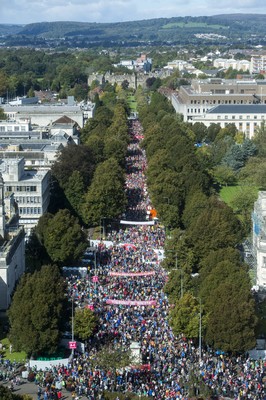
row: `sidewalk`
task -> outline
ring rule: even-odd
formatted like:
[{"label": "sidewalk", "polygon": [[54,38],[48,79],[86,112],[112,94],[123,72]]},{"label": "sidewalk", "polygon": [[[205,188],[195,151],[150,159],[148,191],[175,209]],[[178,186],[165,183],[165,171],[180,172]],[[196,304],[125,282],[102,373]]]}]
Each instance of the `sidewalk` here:
[{"label": "sidewalk", "polygon": [[[32,382],[28,382],[27,380],[23,379],[21,380],[22,384],[18,386],[16,386],[15,384],[13,393],[16,394],[21,394],[19,395],[27,394],[31,396],[33,400],[37,400],[38,399],[37,392],[37,386],[36,384]],[[63,395],[62,399],[65,400],[72,400],[71,392],[69,392],[64,389],[62,391]],[[6,383],[0,382],[0,385],[2,385],[6,387],[9,387],[9,383]],[[84,396],[80,396],[79,399],[84,400],[88,398]]]}]

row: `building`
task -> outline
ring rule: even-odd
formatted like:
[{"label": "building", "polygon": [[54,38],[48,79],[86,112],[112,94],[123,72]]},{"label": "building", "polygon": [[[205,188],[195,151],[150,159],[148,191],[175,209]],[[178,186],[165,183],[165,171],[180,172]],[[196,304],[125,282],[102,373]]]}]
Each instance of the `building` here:
[{"label": "building", "polygon": [[142,71],[146,73],[150,72],[152,68],[152,59],[147,57],[147,55],[146,54],[142,54],[135,60],[121,60],[118,64],[114,64],[115,67],[119,67],[122,66],[127,68],[131,70],[138,71]]},{"label": "building", "polygon": [[99,85],[103,85],[104,83],[108,82],[112,84],[116,84],[121,86],[124,81],[128,81],[130,88],[137,89],[139,85],[142,87],[146,87],[146,83],[147,79],[152,78],[159,78],[163,79],[171,75],[172,71],[168,70],[159,70],[161,71],[156,71],[148,73],[140,72],[135,72],[131,74],[115,74],[108,72],[104,74],[96,73],[91,74],[88,78],[88,84],[90,87],[93,81],[99,82]]},{"label": "building", "polygon": [[50,169],[52,165],[56,160],[58,155],[58,152],[62,150],[64,146],[69,143],[69,137],[65,138],[65,145],[63,142],[63,138],[57,141],[55,140],[60,138],[56,134],[52,139],[34,140],[35,139],[21,140],[1,140],[0,153],[0,159],[15,159],[24,158],[25,162],[25,169],[46,170]]},{"label": "building", "polygon": [[236,70],[249,71],[250,71],[251,67],[251,62],[247,60],[226,59],[219,58],[218,58],[213,61],[213,66],[216,68],[221,68],[226,69],[231,68]]},{"label": "building", "polygon": [[19,224],[24,226],[26,231],[28,232],[38,223],[38,219],[47,211],[50,199],[50,171],[46,170],[39,171],[35,170],[25,170],[25,158],[16,159],[8,158],[10,159],[5,158],[0,160],[0,171],[4,180],[4,192],[6,196],[14,193],[14,198],[18,206],[19,216]]},{"label": "building", "polygon": [[198,80],[193,80],[190,86],[181,86],[179,92],[172,94],[172,104],[177,113],[182,113],[185,121],[191,120],[196,116],[202,116],[212,108],[218,105],[244,105],[260,103],[262,104],[266,104],[266,83],[262,80],[257,81],[253,79],[247,80],[227,80],[219,78],[208,78],[210,79]]},{"label": "building", "polygon": [[251,58],[251,73],[265,73],[266,71],[266,54],[258,54],[256,55],[252,55]]},{"label": "building", "polygon": [[64,116],[53,122],[52,126],[50,128],[50,133],[52,137],[57,135],[60,134],[66,134],[73,139],[73,141],[77,144],[81,143],[80,142],[79,136],[80,134],[80,130],[79,126],[75,121],[70,118],[66,116]]},{"label": "building", "polygon": [[252,252],[255,258],[256,262],[257,269],[256,274],[256,285],[259,290],[265,291],[266,287],[266,191],[260,191],[257,200],[254,205],[254,210],[252,218],[253,220],[253,229]]},{"label": "building", "polygon": [[[18,217],[13,195],[11,194],[7,196],[4,195],[4,182],[0,173],[0,310],[4,311],[7,310],[11,302],[11,296],[15,288],[16,283],[25,271],[25,235],[23,227],[18,227]],[[6,203],[9,205],[6,207]]]},{"label": "building", "polygon": [[27,105],[15,105],[5,104],[1,106],[3,108],[4,112],[9,120],[30,119],[32,125],[36,125],[40,127],[45,127],[50,126],[56,121],[62,117],[66,116],[77,123],[79,127],[83,128],[88,119],[94,116],[95,103],[73,104],[56,104],[49,104]]},{"label": "building", "polygon": [[235,124],[237,130],[244,133],[246,138],[252,138],[257,130],[261,125],[263,121],[266,121],[266,104],[250,104],[238,105],[234,104],[232,105],[219,105],[207,111],[206,111],[204,115],[195,116],[190,120],[193,124],[197,122],[205,123],[203,124],[208,127],[212,124],[219,124],[221,128],[225,128],[229,124]]}]

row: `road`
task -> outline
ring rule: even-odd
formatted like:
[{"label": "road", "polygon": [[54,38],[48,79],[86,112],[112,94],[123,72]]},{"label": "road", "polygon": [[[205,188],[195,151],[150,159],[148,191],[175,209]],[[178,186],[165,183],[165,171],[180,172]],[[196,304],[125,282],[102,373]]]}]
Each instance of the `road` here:
[{"label": "road", "polygon": [[[20,380],[22,381],[21,385],[17,386],[15,384],[14,392],[12,393],[19,394],[27,394],[31,396],[33,400],[37,400],[38,399],[37,392],[37,386],[34,382],[29,382],[25,379]],[[64,389],[62,391],[63,395],[62,399],[65,400],[71,400],[74,398],[71,396],[71,392],[69,392]],[[7,383],[0,382],[0,384],[3,384],[3,386],[7,387],[10,385]],[[80,396],[79,399],[82,400],[88,399],[84,396]]]}]

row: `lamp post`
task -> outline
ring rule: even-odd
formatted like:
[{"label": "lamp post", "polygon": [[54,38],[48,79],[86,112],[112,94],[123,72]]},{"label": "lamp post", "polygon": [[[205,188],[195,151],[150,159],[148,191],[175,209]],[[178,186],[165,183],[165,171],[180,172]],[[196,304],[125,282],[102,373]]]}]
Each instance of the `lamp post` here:
[{"label": "lamp post", "polygon": [[184,298],[183,297],[183,273],[182,268],[178,268],[177,263],[177,253],[175,256],[175,268],[174,268],[170,271],[179,271],[180,273],[180,299]]},{"label": "lamp post", "polygon": [[201,362],[202,348],[202,311],[201,298],[199,299],[200,303],[199,318],[199,362]]},{"label": "lamp post", "polygon": [[[72,342],[74,342],[74,293],[72,293]],[[71,353],[72,360],[73,360],[74,354],[74,348],[72,348]]]},{"label": "lamp post", "polygon": [[105,236],[105,231],[104,222],[103,223],[102,225],[102,220],[103,222],[105,218],[106,220],[106,217],[100,217],[100,238],[102,241],[102,226],[103,228],[103,239]]}]

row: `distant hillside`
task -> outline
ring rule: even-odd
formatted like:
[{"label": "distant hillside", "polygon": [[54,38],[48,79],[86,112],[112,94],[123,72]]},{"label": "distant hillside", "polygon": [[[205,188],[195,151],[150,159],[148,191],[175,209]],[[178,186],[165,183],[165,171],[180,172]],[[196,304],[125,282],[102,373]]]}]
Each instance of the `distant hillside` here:
[{"label": "distant hillside", "polygon": [[112,42],[135,43],[141,43],[141,42],[158,44],[163,43],[193,43],[196,33],[210,33],[218,35],[230,43],[233,41],[249,41],[255,35],[259,36],[260,41],[264,41],[266,37],[266,15],[254,14],[225,14],[221,15],[196,17],[184,17],[162,18],[146,20],[114,23],[90,23],[66,21],[56,22],[46,22],[29,24],[24,26],[17,26],[0,25],[0,34],[6,29],[5,34],[11,42],[24,38],[40,40],[52,39],[83,40],[101,43]]},{"label": "distant hillside", "polygon": [[23,25],[19,25],[5,24],[0,24],[0,36],[13,35],[15,35],[19,33],[23,27]]}]

